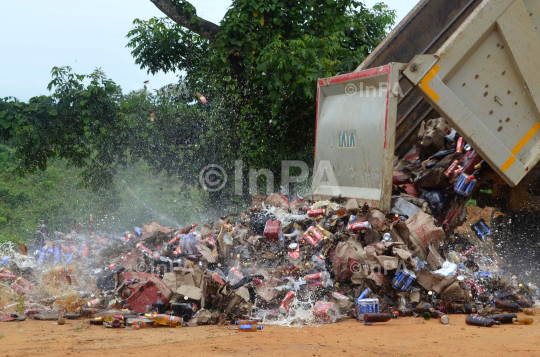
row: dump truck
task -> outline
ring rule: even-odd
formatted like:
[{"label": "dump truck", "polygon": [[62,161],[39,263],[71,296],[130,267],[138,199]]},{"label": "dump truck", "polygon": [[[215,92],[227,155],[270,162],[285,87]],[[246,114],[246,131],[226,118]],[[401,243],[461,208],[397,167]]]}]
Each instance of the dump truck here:
[{"label": "dump truck", "polygon": [[[497,206],[502,212],[516,212],[540,210],[540,117],[540,73],[535,66],[540,52],[540,39],[538,25],[540,18],[540,2],[533,0],[422,0],[354,72],[319,80],[317,94],[317,127],[313,192],[320,196],[344,195],[383,209],[391,208],[393,158],[404,156],[414,147],[420,122],[441,116],[477,151],[496,173],[475,195],[479,205]],[[327,172],[325,165],[331,165],[338,189],[321,179]]]},{"label": "dump truck", "polygon": [[394,161],[415,151],[420,125],[426,120],[442,117],[482,156],[494,172],[478,186],[472,197],[479,207],[495,207],[491,222],[494,241],[508,261],[514,262],[507,267],[516,274],[526,271],[540,277],[540,268],[531,268],[530,262],[540,259],[536,238],[540,224],[540,72],[537,67],[540,56],[540,0],[421,0],[411,12],[354,72],[318,80],[317,96],[315,164],[312,190],[315,196],[338,196],[357,198],[359,202],[385,210],[391,208],[392,182]]}]

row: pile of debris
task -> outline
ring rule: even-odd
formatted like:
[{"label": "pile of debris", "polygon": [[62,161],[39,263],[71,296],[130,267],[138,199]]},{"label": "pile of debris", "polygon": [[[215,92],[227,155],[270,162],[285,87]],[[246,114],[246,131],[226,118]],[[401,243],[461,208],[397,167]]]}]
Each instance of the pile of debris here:
[{"label": "pile of debris", "polygon": [[500,315],[503,311],[516,313],[532,307],[539,292],[535,285],[505,276],[490,240],[491,230],[483,219],[471,226],[477,237],[464,238],[456,233],[456,228],[466,222],[466,204],[472,193],[490,172],[489,166],[441,119],[429,121],[421,133],[418,153],[396,161],[394,176],[394,192],[391,211],[383,212],[355,199],[337,198],[314,201],[307,196],[290,202],[284,195],[254,196],[252,206],[241,214],[228,215],[215,222],[175,229],[164,228],[155,222],[117,236],[69,234],[58,234],[37,251],[36,258],[11,251],[0,263],[0,306],[5,312],[0,321],[26,319],[92,318],[91,323],[115,327],[139,328],[153,325],[191,326],[240,322],[244,329],[257,331],[256,323],[295,324],[332,323],[347,318],[356,318],[368,324],[400,316],[436,317],[443,323],[449,323],[448,314],[469,314],[468,323],[487,326],[496,322],[513,322],[517,315]]}]

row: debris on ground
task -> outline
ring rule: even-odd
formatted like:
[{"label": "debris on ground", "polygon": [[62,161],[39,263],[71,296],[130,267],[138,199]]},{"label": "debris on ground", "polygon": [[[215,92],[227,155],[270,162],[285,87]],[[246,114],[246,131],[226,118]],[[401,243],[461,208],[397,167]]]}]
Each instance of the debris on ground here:
[{"label": "debris on ground", "polygon": [[91,324],[112,328],[138,329],[159,326],[236,325],[239,331],[256,332],[262,324],[294,325],[332,323],[351,318],[369,324],[385,322],[399,317],[413,316],[448,324],[450,314],[467,314],[467,325],[490,326],[502,323],[529,323],[531,318],[519,319],[515,313],[531,307],[540,290],[530,281],[519,282],[515,276],[506,276],[491,241],[492,230],[483,218],[469,227],[476,236],[466,238],[457,228],[466,223],[468,199],[491,169],[480,156],[441,119],[430,121],[423,128],[416,153],[395,161],[392,209],[384,212],[357,200],[337,197],[314,201],[309,196],[290,201],[284,195],[254,196],[252,205],[241,214],[227,216],[217,221],[173,229],[152,222],[119,235],[80,232],[44,234],[45,245],[30,244],[27,251],[12,246],[0,252],[0,321],[20,321],[27,318],[58,321],[61,325],[72,319],[91,318]]}]

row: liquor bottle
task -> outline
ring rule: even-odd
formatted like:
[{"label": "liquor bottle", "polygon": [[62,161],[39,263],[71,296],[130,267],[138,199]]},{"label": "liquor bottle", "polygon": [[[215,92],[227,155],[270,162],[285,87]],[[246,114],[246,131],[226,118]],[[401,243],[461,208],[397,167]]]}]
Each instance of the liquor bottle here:
[{"label": "liquor bottle", "polygon": [[82,316],[80,317],[90,317],[97,313],[98,309],[96,308],[83,308],[82,306],[78,308],[80,309],[75,310]]},{"label": "liquor bottle", "polygon": [[520,299],[515,302],[522,308],[531,308],[534,304],[534,302],[530,300],[524,299]]},{"label": "liquor bottle", "polygon": [[474,304],[470,303],[466,303],[464,306],[464,312],[467,314],[475,314],[477,311],[476,306]]},{"label": "liquor bottle", "polygon": [[99,298],[87,302],[87,306],[90,308],[94,308],[101,305],[100,304],[104,301],[103,300]]},{"label": "liquor bottle", "polygon": [[253,320],[237,320],[239,321],[235,321],[235,325],[257,325],[258,323],[257,321]]},{"label": "liquor bottle", "polygon": [[339,218],[343,217],[344,215],[345,217],[346,211],[345,207],[341,207],[336,211],[335,212],[335,213],[338,217]]},{"label": "liquor bottle", "polygon": [[119,319],[117,319],[115,318],[111,323],[110,321],[110,325],[105,326],[107,327],[116,328],[120,328],[124,323],[124,321]]},{"label": "liquor bottle", "polygon": [[108,314],[98,317],[96,317],[92,319],[90,319],[90,324],[97,325],[103,325],[104,322],[111,322],[115,320],[115,319],[122,320],[123,320],[123,316],[118,314],[110,313],[106,313]]},{"label": "liquor bottle", "polygon": [[183,234],[187,234],[199,224],[197,223],[192,224],[194,225],[188,226],[187,226],[181,229],[176,232],[177,235]]},{"label": "liquor bottle", "polygon": [[65,314],[64,317],[66,319],[73,320],[78,319],[82,316],[79,314]]},{"label": "liquor bottle", "polygon": [[126,321],[126,325],[129,326],[134,326],[139,322],[141,322],[147,326],[142,326],[144,327],[148,327],[153,325],[154,324],[154,320],[144,317],[137,317],[135,318],[128,318]]},{"label": "liquor bottle", "polygon": [[447,325],[449,324],[449,318],[445,313],[438,311],[437,310],[436,314],[439,320],[442,324]]},{"label": "liquor bottle", "polygon": [[370,323],[377,322],[386,322],[396,317],[389,313],[366,313],[368,314],[364,314],[364,322]]},{"label": "liquor bottle", "polygon": [[486,318],[476,315],[468,315],[465,321],[467,325],[477,326],[486,327],[491,327],[494,325],[500,325],[501,323],[490,318]]},{"label": "liquor bottle", "polygon": [[516,296],[516,292],[512,289],[508,289],[508,290],[501,291],[497,291],[493,294],[495,298],[497,298],[501,300],[506,300],[504,299],[512,298]]},{"label": "liquor bottle", "polygon": [[183,322],[181,318],[176,316],[171,315],[159,314],[145,314],[145,317],[152,319],[152,320],[161,325],[176,327],[180,327],[182,323]]},{"label": "liquor bottle", "polygon": [[516,319],[518,315],[514,314],[497,314],[497,315],[490,316],[493,320],[498,321],[502,324],[511,324],[513,323],[513,319]]},{"label": "liquor bottle", "polygon": [[517,303],[506,300],[501,300],[496,298],[494,299],[495,307],[496,307],[505,311],[514,312],[518,312],[522,311],[522,309]]},{"label": "liquor bottle", "polygon": [[255,324],[248,324],[246,325],[239,325],[238,330],[238,331],[243,332],[256,332],[259,330],[263,330],[263,326],[258,326]]},{"label": "liquor bottle", "polygon": [[145,247],[142,243],[138,243],[137,245],[136,243],[136,247],[140,252],[149,257],[151,257],[153,253],[149,248]]},{"label": "liquor bottle", "polygon": [[154,323],[148,324],[146,322],[139,320],[131,324],[133,329],[138,330],[142,328],[145,328],[152,327]]},{"label": "liquor bottle", "polygon": [[531,325],[533,322],[533,318],[526,317],[524,318],[515,318],[514,317],[513,322],[517,322],[519,324]]},{"label": "liquor bottle", "polygon": [[89,320],[90,325],[102,325],[103,323],[103,318],[99,317],[100,318],[94,318]]},{"label": "liquor bottle", "polygon": [[[432,305],[426,302],[422,302],[416,306],[416,310],[420,313],[428,312],[433,313],[435,310]],[[447,311],[448,313],[448,310]]]},{"label": "liquor bottle", "polygon": [[182,320],[186,322],[191,319],[194,313],[194,307],[192,303],[187,302],[185,303],[173,303],[171,304],[171,308],[175,315],[184,319]]},{"label": "liquor bottle", "polygon": [[532,309],[525,309],[524,312],[526,315],[530,315],[531,316],[536,315],[536,311]]},{"label": "liquor bottle", "polygon": [[294,300],[296,296],[294,292],[290,291],[289,291],[284,298],[281,304],[280,305],[279,310],[284,314],[288,313],[290,309],[291,305]]},{"label": "liquor bottle", "polygon": [[159,291],[157,294],[157,300],[156,302],[152,304],[152,309],[158,313],[163,313],[165,308],[165,304],[163,303],[161,299],[162,295]]},{"label": "liquor bottle", "polygon": [[400,317],[410,317],[414,316],[414,310],[410,309],[406,309],[402,310],[397,310],[398,313]]},{"label": "liquor bottle", "polygon": [[133,329],[138,330],[142,328],[149,328],[153,327],[155,323],[152,319],[146,318],[131,318],[126,320],[126,326],[131,326]]}]

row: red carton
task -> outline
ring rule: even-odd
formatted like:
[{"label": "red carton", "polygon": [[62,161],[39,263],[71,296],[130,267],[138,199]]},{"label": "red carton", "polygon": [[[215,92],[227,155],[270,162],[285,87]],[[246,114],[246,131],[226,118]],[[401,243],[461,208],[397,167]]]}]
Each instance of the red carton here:
[{"label": "red carton", "polygon": [[128,297],[126,301],[130,304],[132,310],[139,313],[145,313],[146,306],[150,306],[157,301],[157,294],[160,292],[162,295],[161,299],[164,304],[168,304],[173,295],[173,291],[166,285],[165,285],[161,279],[151,276],[153,277],[149,277],[147,282],[143,284],[134,292]]},{"label": "red carton", "polygon": [[267,243],[274,243],[279,241],[281,234],[281,221],[278,220],[274,221],[270,220],[266,222],[266,223],[264,231],[264,241]]}]

